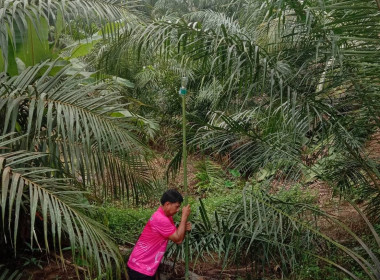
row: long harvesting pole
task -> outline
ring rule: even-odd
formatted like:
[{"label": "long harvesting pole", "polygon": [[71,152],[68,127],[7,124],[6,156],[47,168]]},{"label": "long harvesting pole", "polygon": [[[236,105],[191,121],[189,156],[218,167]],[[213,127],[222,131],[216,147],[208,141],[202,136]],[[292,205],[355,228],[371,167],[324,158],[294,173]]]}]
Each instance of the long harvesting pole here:
[{"label": "long harvesting pole", "polygon": [[[185,196],[184,200],[184,204],[187,205],[188,203],[188,197],[187,174],[187,156],[186,133],[186,95],[187,91],[186,87],[187,83],[187,77],[182,77],[181,83],[181,87],[179,92],[182,97],[182,119],[183,141],[183,153],[182,151],[183,159],[183,172],[184,176],[183,180]],[[186,234],[185,239],[185,280],[189,280],[189,241],[188,234]]]}]

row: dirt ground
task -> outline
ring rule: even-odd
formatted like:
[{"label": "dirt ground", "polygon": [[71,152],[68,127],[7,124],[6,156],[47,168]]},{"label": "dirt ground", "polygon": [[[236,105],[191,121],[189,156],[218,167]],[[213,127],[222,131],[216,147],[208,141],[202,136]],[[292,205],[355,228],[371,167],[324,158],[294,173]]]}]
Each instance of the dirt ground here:
[{"label": "dirt ground", "polygon": [[56,255],[52,253],[50,254],[34,252],[32,256],[34,260],[23,270],[23,276],[20,280],[35,280],[39,279],[54,280],[64,280],[79,279],[84,279],[84,269],[76,265],[72,261],[72,257],[70,252],[63,252],[64,262]]}]

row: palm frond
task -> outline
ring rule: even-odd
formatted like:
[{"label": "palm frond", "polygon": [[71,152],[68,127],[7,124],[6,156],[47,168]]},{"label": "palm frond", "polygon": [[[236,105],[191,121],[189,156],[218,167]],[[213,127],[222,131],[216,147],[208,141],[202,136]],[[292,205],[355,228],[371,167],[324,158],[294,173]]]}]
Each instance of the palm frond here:
[{"label": "palm frond", "polygon": [[12,271],[7,268],[3,265],[0,264],[0,279],[15,280],[17,280],[21,279],[23,273],[17,270]]},{"label": "palm frond", "polygon": [[[98,175],[105,173],[109,163],[113,162],[115,158],[119,158],[118,164],[112,164],[119,174],[129,174],[125,176],[109,177],[112,186],[149,186],[147,179],[148,166],[144,162],[143,156],[147,150],[145,146],[136,136],[140,129],[133,118],[126,117],[116,112],[124,110],[125,105],[118,103],[121,97],[114,93],[107,90],[107,85],[103,83],[87,84],[84,80],[78,79],[74,76],[65,77],[66,66],[58,74],[52,77],[48,75],[54,65],[43,71],[44,63],[27,69],[20,75],[12,78],[3,77],[0,88],[0,114],[5,117],[0,129],[2,134],[17,131],[28,135],[21,146],[31,150],[37,150],[41,152],[48,152],[51,164],[58,168],[61,161],[65,172],[73,174],[81,174],[83,182],[93,185]],[[114,113],[118,117],[111,117]]]},{"label": "palm frond", "polygon": [[228,153],[230,158],[230,165],[240,170],[244,173],[251,173],[257,171],[268,164],[277,166],[277,170],[286,169],[293,170],[293,174],[298,176],[303,163],[299,160],[302,153],[302,147],[308,141],[304,136],[308,129],[307,119],[297,110],[292,113],[292,106],[285,105],[280,109],[271,112],[271,109],[263,110],[256,109],[244,112],[231,116],[224,114],[217,113],[212,117],[209,124],[200,128],[193,142],[199,144],[205,150],[209,149],[217,153]]},{"label": "palm frond", "polygon": [[[36,167],[36,163],[40,161],[47,154],[32,152],[19,151],[0,154],[1,189],[1,206],[2,222],[5,236],[10,239],[5,241],[16,250],[18,235],[20,224],[20,216],[25,210],[30,219],[30,242],[32,247],[34,242],[43,244],[47,251],[52,249],[58,251],[63,261],[62,246],[66,234],[70,242],[73,255],[77,253],[89,263],[89,274],[93,268],[96,274],[100,275],[103,271],[107,272],[109,278],[113,278],[111,266],[116,265],[117,270],[116,274],[120,273],[120,256],[117,248],[111,239],[105,232],[105,228],[100,224],[89,218],[88,213],[93,211],[93,207],[86,200],[85,193],[73,187],[72,180],[52,176],[58,171],[48,167]],[[41,217],[39,221],[36,217]]]},{"label": "palm frond", "polygon": [[[182,58],[182,62],[187,63],[198,62],[204,68],[207,64],[209,72],[205,75],[213,74],[223,77],[228,88],[232,88],[236,81],[248,75],[252,75],[260,62],[258,59],[259,47],[254,44],[250,38],[236,27],[232,27],[233,23],[228,19],[220,15],[221,19],[215,21],[215,14],[209,15],[209,14],[201,15],[208,20],[204,25],[200,22],[182,19],[166,20],[157,21],[147,26],[145,30],[132,34],[132,42],[139,51],[143,51],[149,53],[162,54],[165,58],[174,57],[179,53]],[[223,24],[224,21],[229,22],[229,27]]]},{"label": "palm frond", "polygon": [[[135,9],[136,3],[116,0],[99,1],[97,0],[81,0],[59,1],[36,0],[23,2],[13,0],[9,1],[1,0],[0,5],[1,10],[0,17],[1,28],[0,47],[3,63],[4,61],[5,71],[8,66],[8,51],[10,47],[16,50],[19,38],[27,38],[28,32],[31,28],[37,31],[37,35],[41,40],[41,22],[47,22],[52,25],[60,25],[69,23],[70,28],[75,27],[71,25],[74,23],[76,29],[92,30],[92,23],[107,29],[102,33],[116,38],[121,24],[116,24],[117,21],[127,22],[138,21],[137,17],[130,12]],[[65,26],[57,26],[58,30],[62,30]],[[109,26],[104,25],[109,21]]]}]

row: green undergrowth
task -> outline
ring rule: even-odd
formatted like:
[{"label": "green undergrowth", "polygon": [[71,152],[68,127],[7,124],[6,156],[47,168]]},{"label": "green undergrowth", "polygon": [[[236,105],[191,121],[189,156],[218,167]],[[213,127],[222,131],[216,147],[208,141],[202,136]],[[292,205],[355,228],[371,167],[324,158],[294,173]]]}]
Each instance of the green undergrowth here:
[{"label": "green undergrowth", "polygon": [[[101,207],[104,214],[103,222],[109,229],[112,236],[118,244],[135,243],[137,239],[151,215],[156,211],[157,207],[147,208],[123,208],[110,205]],[[231,197],[221,196],[220,197],[215,196],[208,198],[203,200],[206,206],[208,211],[212,212],[221,207],[227,202],[231,202]],[[189,198],[189,204],[192,206],[193,212],[190,218],[191,221],[197,214],[197,210],[199,207],[199,199]],[[180,212],[174,216],[174,222],[180,222]],[[237,199],[237,196],[232,199]]]},{"label": "green undergrowth", "polygon": [[[102,207],[102,211],[104,214],[103,223],[109,228],[111,235],[118,244],[122,244],[135,243],[149,218],[156,210],[158,206],[148,208],[144,207],[134,208],[124,208],[108,204]],[[208,213],[212,213],[217,210],[224,207],[228,203],[238,203],[239,199],[241,199],[241,191],[231,191],[231,193],[227,195],[224,193],[221,195],[212,194],[202,200]],[[198,210],[200,205],[199,198],[190,195],[189,202],[192,208],[192,213],[190,217],[191,222],[199,215]],[[181,214],[179,213],[173,217],[175,222],[179,224],[180,220]]]},{"label": "green undergrowth", "polygon": [[[146,205],[156,205],[154,206],[145,206],[126,208],[109,204],[104,205],[102,208],[104,215],[103,223],[109,228],[111,235],[116,241],[119,244],[135,243],[149,218],[159,206],[159,202],[155,203],[150,203]],[[192,213],[189,220],[195,223],[200,216],[199,209],[201,199],[207,213],[213,221],[213,213],[234,205],[241,203],[242,199],[242,189],[244,185],[253,185],[255,189],[268,188],[263,182],[244,182],[238,175],[230,181],[236,187],[232,188],[219,188],[210,187],[207,192],[202,194],[203,198],[201,198],[196,193],[189,196],[189,203],[192,209]],[[302,189],[297,183],[296,185],[286,188],[282,188],[272,195],[276,198],[284,201],[296,203],[300,202],[307,203],[311,203],[315,200],[315,196],[312,192]],[[181,212],[173,217],[176,223],[180,222]]]},{"label": "green undergrowth", "polygon": [[118,244],[122,244],[135,243],[143,228],[147,221],[154,211],[154,209],[150,208],[121,208],[113,206],[104,206],[103,208],[106,221],[112,237],[113,237]]},{"label": "green undergrowth", "polygon": [[[328,280],[348,280],[353,279],[335,267],[327,263],[305,254],[299,264],[295,267],[293,273],[286,279],[291,280],[315,280],[319,279]],[[350,271],[357,277],[362,280],[367,280],[369,279],[356,263],[352,261],[349,257],[336,250],[331,247],[329,251],[324,253],[327,258],[332,261],[345,265],[346,267],[350,267]]]},{"label": "green undergrowth", "polygon": [[286,188],[284,187],[274,194],[272,195],[275,197],[285,202],[296,203],[306,203],[311,205],[316,203],[317,199],[317,195],[310,190],[306,188],[302,188],[302,186],[298,183]]}]

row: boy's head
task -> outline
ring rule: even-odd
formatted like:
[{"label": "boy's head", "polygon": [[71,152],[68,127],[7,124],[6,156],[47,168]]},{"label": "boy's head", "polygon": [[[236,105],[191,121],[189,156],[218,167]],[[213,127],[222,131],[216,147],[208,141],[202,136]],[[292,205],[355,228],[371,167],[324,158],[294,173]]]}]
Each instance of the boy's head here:
[{"label": "boy's head", "polygon": [[177,202],[181,204],[183,202],[183,198],[182,196],[177,190],[173,189],[169,189],[162,195],[161,199],[161,203],[163,206],[166,202],[175,203]]},{"label": "boy's head", "polygon": [[167,191],[162,195],[161,200],[162,207],[164,211],[167,216],[172,216],[176,214],[179,211],[181,203],[183,202],[183,198],[181,194],[177,191],[173,189],[171,189]]}]

